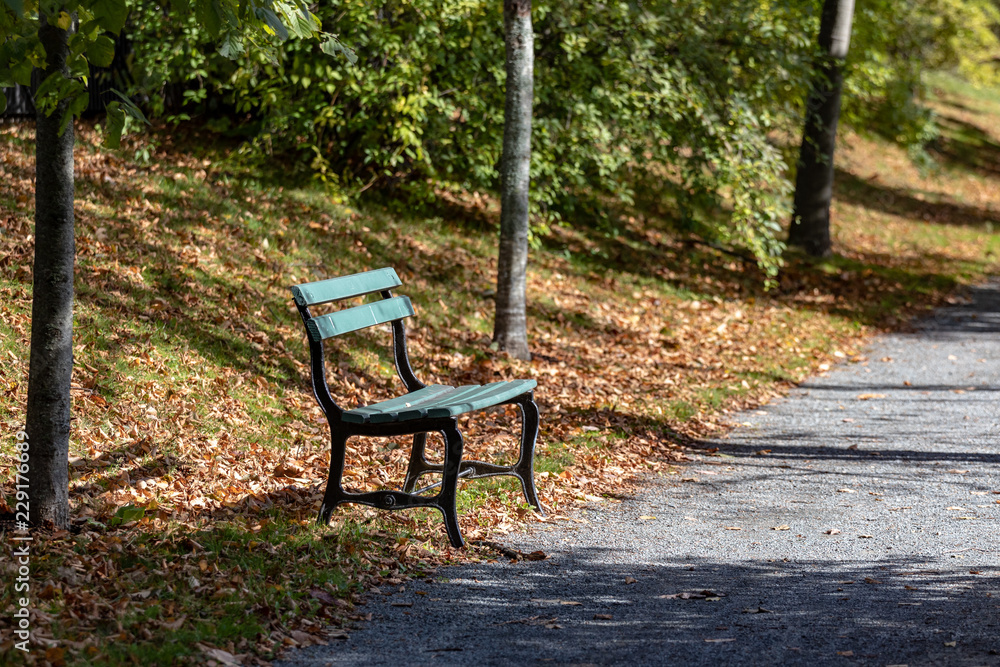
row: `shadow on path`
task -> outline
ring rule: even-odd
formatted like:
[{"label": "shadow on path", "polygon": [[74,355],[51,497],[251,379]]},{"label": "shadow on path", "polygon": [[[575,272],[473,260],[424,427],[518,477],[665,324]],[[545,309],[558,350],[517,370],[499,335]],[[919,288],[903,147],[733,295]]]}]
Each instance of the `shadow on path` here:
[{"label": "shadow on path", "polygon": [[[420,664],[696,664],[701,665],[832,664],[1000,664],[1000,569],[941,568],[913,558],[883,559],[868,563],[775,558],[729,565],[702,558],[668,557],[642,564],[608,564],[605,560],[622,557],[600,548],[580,548],[546,562],[465,568],[460,579],[424,587],[427,596],[379,596],[368,605],[375,628],[384,623],[410,623],[404,639],[393,636],[349,643],[331,655],[314,649],[301,653],[296,665],[351,664],[375,665]],[[492,647],[492,656],[483,661],[477,648],[484,640]],[[684,552],[684,545],[675,545],[671,552]]]}]

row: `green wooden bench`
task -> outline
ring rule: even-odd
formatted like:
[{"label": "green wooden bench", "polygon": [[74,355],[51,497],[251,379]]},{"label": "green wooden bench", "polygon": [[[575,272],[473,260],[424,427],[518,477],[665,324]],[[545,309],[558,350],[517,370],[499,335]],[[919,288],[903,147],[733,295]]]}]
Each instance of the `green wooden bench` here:
[{"label": "green wooden bench", "polygon": [[[393,268],[382,269],[294,286],[291,290],[308,335],[313,390],[331,428],[331,456],[329,477],[318,521],[327,525],[334,507],[342,503],[359,503],[390,510],[418,507],[436,507],[442,512],[450,541],[456,547],[464,546],[455,511],[458,478],[475,479],[507,474],[519,479],[527,502],[543,513],[533,482],[533,457],[539,422],[538,408],[533,399],[534,380],[517,380],[465,386],[426,385],[417,379],[409,362],[403,318],[415,315],[409,297],[392,295],[391,290],[402,284]],[[384,323],[392,324],[394,364],[407,393],[388,400],[346,411],[333,400],[326,378],[323,340]],[[389,437],[414,435],[409,463],[402,490],[349,493],[342,488],[346,443],[353,436]],[[515,404],[521,409],[522,425],[519,458],[513,466],[503,466],[475,460],[463,461],[463,438],[457,427],[457,416],[503,404]],[[382,299],[313,317],[309,307],[377,293]],[[428,432],[441,432],[445,441],[443,464],[429,463],[424,456]],[[416,490],[417,479],[428,473],[440,473],[441,481]],[[436,494],[427,494],[433,488],[440,488]]]}]

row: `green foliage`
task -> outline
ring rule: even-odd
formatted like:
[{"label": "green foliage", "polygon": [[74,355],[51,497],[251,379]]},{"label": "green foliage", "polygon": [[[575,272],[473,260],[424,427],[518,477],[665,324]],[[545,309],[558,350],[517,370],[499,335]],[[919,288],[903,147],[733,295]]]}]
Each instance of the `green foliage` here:
[{"label": "green foliage", "polygon": [[990,0],[878,0],[858,4],[854,24],[854,33],[845,81],[843,120],[856,128],[873,130],[894,141],[910,148],[914,157],[923,158],[922,148],[938,135],[932,113],[920,103],[924,96],[923,74],[928,71],[953,68],[971,81],[995,84],[998,80],[997,58],[1000,54],[1000,9]]},{"label": "green foliage", "polygon": [[[126,0],[58,0],[42,5],[36,0],[5,0],[0,9],[0,88],[18,84],[28,85],[34,68],[45,69],[45,51],[39,38],[39,28],[45,23],[69,33],[68,72],[53,72],[48,74],[37,92],[36,103],[41,111],[49,116],[61,102],[67,102],[61,121],[62,132],[87,106],[86,83],[90,65],[107,68],[113,62],[115,43],[107,34],[119,34],[130,16]],[[331,43],[338,44],[336,36],[320,32],[320,23],[301,0],[286,2],[277,0],[176,0],[170,8],[144,3],[141,9],[183,22],[185,17],[199,22],[200,30],[215,41],[219,52],[230,58],[245,56],[249,51],[273,62],[278,45],[293,35],[299,38],[323,38],[324,51],[331,51]],[[109,129],[106,145],[117,147],[126,124],[120,107],[114,107],[107,125]],[[127,113],[135,118],[137,109],[126,104]],[[1,96],[0,107],[6,107],[6,98]],[[341,45],[340,51],[350,56],[350,51]]]},{"label": "green foliage", "polygon": [[[580,193],[586,188],[590,197],[632,199],[636,173],[664,165],[672,174],[662,182],[663,197],[674,200],[690,223],[714,237],[748,246],[771,272],[781,248],[775,235],[788,211],[784,161],[768,136],[799,100],[813,39],[801,33],[802,11],[795,2],[692,0],[610,5],[551,0],[535,4],[536,54],[532,201],[540,220],[567,219],[580,211]],[[177,81],[176,72],[191,84],[212,90],[201,107],[193,104],[189,113],[204,111],[221,100],[240,113],[251,112],[259,124],[254,140],[260,145],[295,153],[325,179],[348,185],[403,181],[415,197],[433,197],[433,188],[442,183],[473,189],[496,188],[503,127],[505,57],[500,3],[482,0],[406,0],[371,4],[335,2],[318,9],[324,27],[341,26],[343,40],[357,49],[358,67],[337,69],[299,40],[288,40],[275,63],[251,57],[232,65],[205,54],[206,29],[192,21],[179,26],[143,14],[139,65],[144,81]]]},{"label": "green foliage", "polygon": [[[682,225],[705,236],[751,250],[767,273],[775,274],[783,246],[778,239],[789,212],[790,182],[779,136],[798,136],[816,43],[820,4],[783,0],[654,0],[603,4],[537,0],[533,12],[536,41],[532,190],[536,225],[579,218],[609,198],[630,202],[637,181],[659,182],[658,196],[679,212]],[[325,30],[337,29],[358,55],[346,52],[338,40],[328,38],[319,51],[292,33],[281,49],[226,59],[212,49],[214,24],[197,16],[178,22],[155,7],[137,7],[135,24],[140,80],[153,92],[172,82],[187,85],[185,116],[227,109],[236,112],[260,153],[285,152],[324,180],[347,188],[402,183],[415,200],[432,199],[439,188],[496,189],[503,128],[505,61],[501,4],[495,0],[401,0],[358,3],[336,0],[315,10]],[[997,9],[989,0],[880,0],[859,4],[846,84],[844,119],[858,127],[878,129],[900,143],[919,147],[934,136],[933,117],[919,104],[921,73],[926,67],[960,67],[984,77],[989,54],[995,54]],[[322,55],[345,54],[357,67],[341,69]],[[223,42],[222,55],[231,56],[241,45]]]}]

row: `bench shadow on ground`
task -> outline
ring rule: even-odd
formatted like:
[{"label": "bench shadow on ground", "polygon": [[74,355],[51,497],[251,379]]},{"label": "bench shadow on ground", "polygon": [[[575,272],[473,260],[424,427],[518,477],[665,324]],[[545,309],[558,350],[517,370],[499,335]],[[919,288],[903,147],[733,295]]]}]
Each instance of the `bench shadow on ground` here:
[{"label": "bench shadow on ground", "polygon": [[[462,568],[451,582],[430,586],[428,595],[404,609],[391,607],[395,597],[375,597],[365,610],[373,612],[373,629],[385,623],[411,625],[415,629],[404,647],[379,636],[369,640],[366,634],[322,652],[313,648],[296,655],[295,665],[346,664],[391,664],[406,651],[408,664],[464,664],[485,654],[471,645],[487,640],[493,648],[491,664],[501,664],[501,659],[526,664],[845,664],[845,657],[866,664],[966,664],[967,659],[995,665],[1000,659],[1000,582],[996,565],[975,565],[975,574],[970,574],[971,555],[958,567],[946,567],[918,558],[881,558],[873,553],[871,561],[811,560],[760,557],[731,564],[684,556],[685,544],[664,548],[670,555],[630,564],[607,564],[610,549],[574,548],[571,554],[554,553],[548,562]],[[419,627],[408,619],[420,616]],[[441,597],[438,605],[426,600]]]}]

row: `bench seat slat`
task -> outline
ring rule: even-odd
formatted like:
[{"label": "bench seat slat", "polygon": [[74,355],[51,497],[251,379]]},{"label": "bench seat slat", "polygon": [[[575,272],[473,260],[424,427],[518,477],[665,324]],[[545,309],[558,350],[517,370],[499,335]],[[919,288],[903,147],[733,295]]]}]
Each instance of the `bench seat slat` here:
[{"label": "bench seat slat", "polygon": [[319,341],[335,336],[415,315],[411,302],[408,297],[400,296],[354,307],[312,318],[305,323],[312,341]]},{"label": "bench seat slat", "polygon": [[[455,402],[473,396],[482,391],[485,387],[478,385],[470,385],[457,388],[448,394],[437,397],[434,401],[415,406],[400,412],[398,418],[399,421],[408,421],[426,416],[431,409],[438,407],[446,403]],[[491,383],[490,387],[500,383]]]},{"label": "bench seat slat", "polygon": [[457,387],[442,385],[433,385],[405,395],[345,412],[342,416],[343,421],[353,423],[381,423],[410,421],[421,418],[440,418],[458,415],[499,404],[533,389],[537,384],[535,380],[498,381],[487,385],[472,385]]},{"label": "bench seat slat", "polygon": [[414,400],[409,400],[403,405],[393,405],[385,406],[390,400],[377,405],[381,408],[375,413],[371,414],[370,421],[374,423],[382,423],[400,421],[406,421],[400,416],[405,413],[415,412],[420,415],[426,413],[425,405],[437,403],[442,397],[450,395],[456,391],[466,389],[466,387],[455,388],[450,386],[441,386],[445,390],[434,394]]},{"label": "bench seat slat", "polygon": [[446,385],[431,385],[415,391],[389,400],[378,403],[353,409],[344,413],[343,420],[352,423],[365,423],[372,415],[384,412],[397,412],[401,409],[405,409],[415,404],[431,400],[453,390],[453,387]]},{"label": "bench seat slat", "polygon": [[398,276],[393,268],[383,268],[366,272],[309,283],[297,285],[290,288],[296,303],[301,306],[310,306],[360,296],[371,293],[396,288],[402,284]]},{"label": "bench seat slat", "polygon": [[505,382],[500,386],[490,385],[482,387],[483,391],[451,401],[447,401],[427,411],[427,417],[435,418],[455,416],[499,404],[533,389],[538,383],[534,380],[517,380]]}]

